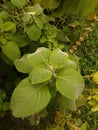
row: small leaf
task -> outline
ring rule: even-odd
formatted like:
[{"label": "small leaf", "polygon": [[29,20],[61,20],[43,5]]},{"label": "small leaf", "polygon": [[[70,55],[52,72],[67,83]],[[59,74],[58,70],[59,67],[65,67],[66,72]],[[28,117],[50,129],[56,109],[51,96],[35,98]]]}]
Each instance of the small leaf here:
[{"label": "small leaf", "polygon": [[56,49],[51,53],[50,58],[49,60],[51,65],[53,65],[53,67],[57,69],[60,68],[64,67],[64,66],[67,62],[68,58],[68,54],[64,52],[59,49]]},{"label": "small leaf", "polygon": [[88,128],[88,123],[86,122],[84,123],[83,123],[80,129],[83,130],[87,130]]},{"label": "small leaf", "polygon": [[41,0],[41,3],[39,3],[43,6],[42,7],[52,10],[58,7],[61,1],[62,0]]},{"label": "small leaf", "polygon": [[33,69],[29,75],[29,79],[30,79],[32,84],[35,84],[42,83],[49,80],[52,76],[52,72],[49,70],[45,68],[36,68],[34,69]]},{"label": "small leaf", "polygon": [[15,42],[11,41],[8,41],[6,45],[2,46],[2,50],[3,52],[9,59],[14,60],[20,57],[20,50],[18,46]]},{"label": "small leaf", "polygon": [[7,111],[10,109],[9,104],[9,102],[4,102],[2,105],[2,110]]},{"label": "small leaf", "polygon": [[98,95],[94,95],[93,98],[94,99],[97,101],[98,101]]},{"label": "small leaf", "polygon": [[41,29],[39,29],[35,23],[31,23],[33,24],[25,25],[24,28],[25,33],[26,32],[30,39],[36,41],[40,38],[41,34]]},{"label": "small leaf", "polygon": [[73,100],[77,99],[79,95],[80,95],[83,90],[84,86],[84,82],[82,77],[78,71],[71,69],[67,69],[67,70],[59,72],[58,75],[56,83],[56,87],[59,92],[64,96],[68,98]]},{"label": "small leaf", "polygon": [[16,59],[14,62],[16,68],[19,72],[26,73],[30,73],[30,72],[32,69],[33,68],[30,64],[27,58],[28,54],[23,55],[20,59]]},{"label": "small leaf", "polygon": [[15,23],[9,21],[5,22],[2,26],[2,30],[5,31],[9,31],[13,29],[13,28],[17,28],[16,27]]},{"label": "small leaf", "polygon": [[95,112],[98,111],[98,104],[96,105],[93,107],[92,107],[91,111]]},{"label": "small leaf", "polygon": [[12,4],[17,7],[20,8],[21,8],[26,4],[27,0],[11,0]]},{"label": "small leaf", "polygon": [[12,111],[13,116],[20,118],[19,117],[25,118],[23,117],[29,117],[27,116],[33,115],[37,113],[47,106],[48,102],[49,102],[51,97],[50,94],[49,90],[47,85],[40,84],[38,85],[32,85],[28,78],[25,78],[25,79],[21,81],[15,89],[13,93],[11,98],[10,107]]},{"label": "small leaf", "polygon": [[23,47],[27,45],[28,45],[24,36],[18,33],[17,33],[13,36],[12,41],[13,41],[18,44],[19,47]]},{"label": "small leaf", "polygon": [[90,100],[88,103],[89,105],[94,106],[98,104],[96,100]]},{"label": "small leaf", "polygon": [[4,100],[6,98],[6,94],[4,90],[0,89],[0,98]]},{"label": "small leaf", "polygon": [[29,56],[27,57],[30,63],[33,68],[38,67],[44,66],[48,65],[48,61],[50,56],[51,51],[49,49],[42,47],[38,48],[35,52],[35,53],[27,55]]},{"label": "small leaf", "polygon": [[94,93],[98,95],[98,88],[94,88],[92,89]]},{"label": "small leaf", "polygon": [[98,84],[98,71],[94,73],[93,77],[93,81],[97,84]]}]

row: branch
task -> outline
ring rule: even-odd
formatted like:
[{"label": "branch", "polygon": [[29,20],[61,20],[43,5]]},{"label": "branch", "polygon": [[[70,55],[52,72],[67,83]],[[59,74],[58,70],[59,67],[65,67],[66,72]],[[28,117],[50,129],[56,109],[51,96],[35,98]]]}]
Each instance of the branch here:
[{"label": "branch", "polygon": [[2,8],[7,12],[12,15],[15,14],[5,6],[4,5],[0,3],[0,7]]}]

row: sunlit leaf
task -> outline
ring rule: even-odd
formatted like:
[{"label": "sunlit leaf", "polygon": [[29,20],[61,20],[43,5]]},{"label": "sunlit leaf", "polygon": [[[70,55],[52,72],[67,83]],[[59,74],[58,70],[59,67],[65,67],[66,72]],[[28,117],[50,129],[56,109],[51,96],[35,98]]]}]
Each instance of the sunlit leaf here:
[{"label": "sunlit leaf", "polygon": [[37,113],[47,106],[48,102],[49,102],[51,97],[49,91],[48,86],[46,85],[41,84],[37,85],[32,85],[29,80],[30,79],[26,78],[25,79],[21,81],[15,89],[13,93],[11,98],[10,107],[12,111],[13,116],[18,117],[16,118],[23,117],[21,118],[27,117],[31,115],[33,115]]},{"label": "sunlit leaf", "polygon": [[48,65],[48,61],[50,56],[51,51],[49,49],[42,47],[38,48],[34,53],[28,55],[28,59],[33,68],[44,66],[47,66]]},{"label": "sunlit leaf", "polygon": [[84,86],[84,82],[82,77],[78,71],[72,69],[68,69],[64,71],[61,71],[58,75],[56,83],[56,87],[59,92],[64,96],[72,100],[73,100],[77,99],[79,95],[80,95],[83,90]]},{"label": "sunlit leaf", "polygon": [[11,41],[8,41],[6,45],[2,46],[2,50],[3,52],[9,59],[14,60],[20,57],[20,50],[18,46],[15,42]]},{"label": "sunlit leaf", "polygon": [[30,79],[32,84],[35,84],[42,83],[49,80],[52,76],[52,75],[51,71],[45,68],[41,68],[40,67],[33,69],[29,75],[29,79]]},{"label": "sunlit leaf", "polygon": [[19,72],[26,73],[30,73],[30,72],[32,69],[33,68],[30,64],[27,58],[28,54],[23,55],[20,59],[16,59],[14,62],[16,68]]},{"label": "sunlit leaf", "polygon": [[59,49],[55,49],[54,52],[53,50],[50,56],[50,60],[49,58],[50,63],[53,67],[57,69],[57,68],[61,68],[64,67],[64,66],[67,62],[68,58],[68,54],[64,52]]}]

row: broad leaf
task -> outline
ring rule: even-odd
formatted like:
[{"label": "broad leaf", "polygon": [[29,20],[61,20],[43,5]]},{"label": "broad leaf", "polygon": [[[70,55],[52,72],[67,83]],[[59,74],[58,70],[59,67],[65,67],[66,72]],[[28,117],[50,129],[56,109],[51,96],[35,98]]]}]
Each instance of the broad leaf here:
[{"label": "broad leaf", "polygon": [[25,33],[26,32],[30,39],[36,41],[40,38],[41,34],[41,29],[39,29],[35,23],[31,23],[33,24],[25,25],[24,28]]},{"label": "broad leaf", "polygon": [[48,65],[48,61],[50,56],[51,51],[49,49],[42,47],[41,47],[37,49],[35,53],[31,54],[28,55],[28,59],[33,68],[37,67],[44,66]]},{"label": "broad leaf", "polygon": [[42,83],[49,80],[52,76],[52,72],[49,70],[45,68],[38,68],[40,67],[33,69],[29,75],[29,79],[30,79],[32,84],[35,84]]},{"label": "broad leaf", "polygon": [[59,92],[64,96],[70,99],[74,100],[78,98],[78,97],[81,93],[83,91],[84,85],[83,79],[79,72],[75,70],[71,69],[67,69],[67,70],[59,72],[56,83],[56,87]]},{"label": "broad leaf", "polygon": [[63,15],[67,16],[73,14],[73,12],[75,12],[77,10],[80,0],[63,0],[65,1],[61,1],[60,6],[56,9],[54,10],[53,15],[56,17],[63,16]]},{"label": "broad leaf", "polygon": [[94,1],[90,0],[80,0],[79,7],[78,6],[78,11],[80,16],[86,16],[93,11],[98,2],[98,0],[92,0]]},{"label": "broad leaf", "polygon": [[29,80],[30,79],[26,78],[25,79],[21,81],[15,89],[13,93],[11,98],[10,107],[12,111],[13,116],[20,118],[19,117],[25,118],[23,117],[29,117],[27,116],[33,115],[37,113],[47,106],[47,105],[49,102],[51,97],[50,94],[49,90],[47,85],[40,84],[38,85],[32,85]]},{"label": "broad leaf", "polygon": [[6,22],[2,25],[2,31],[9,31],[13,29],[13,28],[17,28],[16,27],[15,23],[8,21]]},{"label": "broad leaf", "polygon": [[53,50],[50,56],[50,59],[49,60],[51,65],[53,65],[53,67],[57,69],[57,68],[61,68],[64,67],[68,59],[68,54],[64,52],[59,49],[55,49],[54,52]]},{"label": "broad leaf", "polygon": [[6,45],[2,46],[2,50],[3,52],[9,59],[14,60],[20,57],[20,50],[18,46],[15,42],[11,41],[8,41]]},{"label": "broad leaf", "polygon": [[24,36],[18,33],[17,33],[13,36],[12,40],[17,43],[19,47],[23,47],[27,45],[27,44],[26,40]]},{"label": "broad leaf", "polygon": [[14,62],[16,68],[19,72],[26,73],[30,73],[30,72],[32,69],[33,68],[30,64],[27,58],[28,54],[23,55],[20,59],[16,59]]},{"label": "broad leaf", "polygon": [[17,7],[20,8],[21,8],[25,5],[28,0],[11,0],[12,4]]}]

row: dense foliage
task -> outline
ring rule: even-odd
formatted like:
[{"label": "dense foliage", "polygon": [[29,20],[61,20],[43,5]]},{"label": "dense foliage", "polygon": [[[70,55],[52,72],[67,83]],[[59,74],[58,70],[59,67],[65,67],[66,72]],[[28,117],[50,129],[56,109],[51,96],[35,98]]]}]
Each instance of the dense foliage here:
[{"label": "dense foliage", "polygon": [[[98,83],[98,53],[97,55],[98,47],[97,43],[98,39],[97,27],[98,29],[97,20],[98,20],[97,15],[98,5],[97,7],[98,0],[85,0],[41,0],[4,0],[0,2],[0,112],[1,120],[9,120],[6,118],[13,118],[13,120],[18,120],[21,122],[26,122],[16,118],[20,118],[28,120],[32,124],[32,128],[36,130],[56,130],[68,130],[75,130],[79,129],[84,130],[92,129],[96,130],[98,126],[97,124],[98,98],[98,91],[97,87]],[[20,128],[16,126],[12,129],[22,129],[20,126]],[[3,129],[2,123],[0,125],[1,129]]]}]

